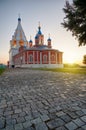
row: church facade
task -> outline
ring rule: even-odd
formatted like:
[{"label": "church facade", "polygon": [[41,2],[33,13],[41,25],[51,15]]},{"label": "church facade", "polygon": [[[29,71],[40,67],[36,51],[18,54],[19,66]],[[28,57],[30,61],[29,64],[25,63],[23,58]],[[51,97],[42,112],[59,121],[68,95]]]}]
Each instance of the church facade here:
[{"label": "church facade", "polygon": [[60,50],[54,49],[52,47],[52,42],[50,36],[49,37],[47,40],[47,44],[48,45],[44,44],[44,35],[42,34],[40,24],[38,27],[38,31],[35,37],[35,41],[34,44],[30,37],[30,41],[28,42],[27,40],[24,32],[21,25],[21,18],[18,18],[18,24],[13,36],[12,35],[12,40],[10,42],[9,59],[9,67],[14,67],[35,68],[62,68],[63,66],[63,60],[62,62],[63,56],[63,52],[59,51]]}]

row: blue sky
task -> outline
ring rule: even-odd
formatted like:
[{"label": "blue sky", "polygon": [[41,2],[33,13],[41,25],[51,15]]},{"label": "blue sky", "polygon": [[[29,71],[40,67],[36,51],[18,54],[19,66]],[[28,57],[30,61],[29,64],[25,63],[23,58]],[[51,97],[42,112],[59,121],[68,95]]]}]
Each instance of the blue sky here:
[{"label": "blue sky", "polygon": [[[0,0],[0,41],[0,63],[6,63],[9,59],[9,55],[10,41],[15,30],[17,26],[18,21],[18,17],[19,13],[22,21],[21,22],[21,23],[27,39],[29,42],[30,36],[30,34],[34,43],[34,38],[37,30],[38,28],[38,24],[39,20],[41,24],[41,28],[43,35],[44,33],[45,45],[47,42],[49,32],[52,40],[52,44],[53,48],[57,49],[63,52],[63,61],[66,62],[78,62],[82,61],[83,55],[86,54],[86,46],[82,47],[78,47],[78,41],[73,37],[72,36],[71,32],[68,32],[62,27],[61,22],[63,22],[63,19],[65,15],[62,10],[65,4],[65,0]],[[73,0],[69,0],[70,2]]]}]

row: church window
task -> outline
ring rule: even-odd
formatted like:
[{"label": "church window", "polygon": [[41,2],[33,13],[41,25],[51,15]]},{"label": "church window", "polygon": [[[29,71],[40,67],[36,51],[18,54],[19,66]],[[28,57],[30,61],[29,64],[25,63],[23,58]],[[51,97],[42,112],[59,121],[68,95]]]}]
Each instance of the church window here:
[{"label": "church window", "polygon": [[29,55],[29,62],[33,62],[33,55]]},{"label": "church window", "polygon": [[51,61],[55,61],[55,55],[52,55],[51,57]]},{"label": "church window", "polygon": [[44,55],[43,58],[43,62],[45,62],[46,64],[47,60],[47,55]]}]

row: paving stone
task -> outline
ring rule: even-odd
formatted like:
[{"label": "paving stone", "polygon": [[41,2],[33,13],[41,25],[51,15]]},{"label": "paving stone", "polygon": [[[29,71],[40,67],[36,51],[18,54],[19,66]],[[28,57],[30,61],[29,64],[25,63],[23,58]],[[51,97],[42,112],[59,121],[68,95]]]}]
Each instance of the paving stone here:
[{"label": "paving stone", "polygon": [[81,126],[85,124],[81,119],[77,118],[78,119],[73,120],[74,123],[80,127]]},{"label": "paving stone", "polygon": [[6,130],[15,130],[13,125],[7,125],[6,128]]},{"label": "paving stone", "polygon": [[49,115],[42,115],[39,117],[43,120],[41,121],[47,121],[51,119],[47,116]]},{"label": "paving stone", "polygon": [[14,114],[13,113],[13,111],[8,111],[4,112],[5,117],[6,116]]},{"label": "paving stone", "polygon": [[15,113],[21,113],[23,111],[21,109],[17,109],[16,108]]},{"label": "paving stone", "polygon": [[48,122],[47,121],[47,126],[51,129],[56,129],[54,128],[59,127],[57,121],[53,120],[52,120]]},{"label": "paving stone", "polygon": [[68,115],[73,119],[77,118],[78,117],[76,113],[74,112],[68,112]]},{"label": "paving stone", "polygon": [[45,123],[41,122],[41,123],[35,125],[36,130],[48,130],[48,129]]},{"label": "paving stone", "polygon": [[56,109],[57,111],[61,111],[63,109],[59,106],[57,106]]},{"label": "paving stone", "polygon": [[37,118],[32,120],[31,121],[32,124],[37,124],[42,122],[41,118]]},{"label": "paving stone", "polygon": [[30,120],[34,118],[30,115],[29,115],[25,116],[25,118],[26,120]]},{"label": "paving stone", "polygon": [[54,130],[68,130],[63,126],[61,127],[59,127]]},{"label": "paving stone", "polygon": [[20,124],[17,124],[14,126],[15,130],[23,130],[23,127],[22,123],[18,123]]},{"label": "paving stone", "polygon": [[35,130],[35,128],[31,127],[29,127],[24,130]]},{"label": "paving stone", "polygon": [[21,123],[25,122],[25,118],[23,117],[18,117],[17,119],[17,123]]},{"label": "paving stone", "polygon": [[16,119],[15,119],[9,118],[11,119],[7,119],[6,122],[7,125],[12,125],[16,124]]},{"label": "paving stone", "polygon": [[23,127],[26,128],[30,127],[32,125],[31,121],[27,120],[27,121],[23,123]]},{"label": "paving stone", "polygon": [[55,114],[59,117],[67,114],[62,111],[60,111]]},{"label": "paving stone", "polygon": [[86,130],[86,125],[85,125],[81,127],[84,128],[82,129]]},{"label": "paving stone", "polygon": [[84,116],[82,117],[81,118],[85,123],[86,121],[86,116]]},{"label": "paving stone", "polygon": [[47,122],[48,127],[51,129],[53,129],[57,127],[63,126],[65,124],[64,121],[59,118],[57,118],[57,119],[49,121],[50,122]]},{"label": "paving stone", "polygon": [[5,124],[5,120],[1,119],[0,120],[0,129],[4,128]]},{"label": "paving stone", "polygon": [[82,128],[78,128],[75,130],[85,130]]},{"label": "paving stone", "polygon": [[77,111],[76,114],[80,116],[83,116],[84,114],[84,112],[80,110],[81,111]]},{"label": "paving stone", "polygon": [[85,114],[86,114],[86,109],[82,109],[81,111]]},{"label": "paving stone", "polygon": [[77,111],[80,110],[81,110],[81,108],[77,106],[73,106],[72,108]]},{"label": "paving stone", "polygon": [[66,115],[61,115],[63,116],[59,117],[67,123],[71,121],[72,119],[71,120],[70,116]]},{"label": "paving stone", "polygon": [[74,123],[72,121],[70,122],[65,125],[68,130],[74,130],[79,127]]}]

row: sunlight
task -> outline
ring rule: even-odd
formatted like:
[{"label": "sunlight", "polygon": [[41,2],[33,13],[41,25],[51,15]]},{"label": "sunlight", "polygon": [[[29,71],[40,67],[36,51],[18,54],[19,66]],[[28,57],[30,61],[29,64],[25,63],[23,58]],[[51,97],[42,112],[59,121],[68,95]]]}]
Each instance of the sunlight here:
[{"label": "sunlight", "polygon": [[74,64],[76,61],[75,60],[71,58],[72,59],[67,59],[66,62],[70,64]]},{"label": "sunlight", "polygon": [[78,62],[78,56],[77,55],[73,53],[72,55],[69,53],[63,55],[64,57],[63,56],[64,62],[65,63],[73,64],[77,62]]}]

